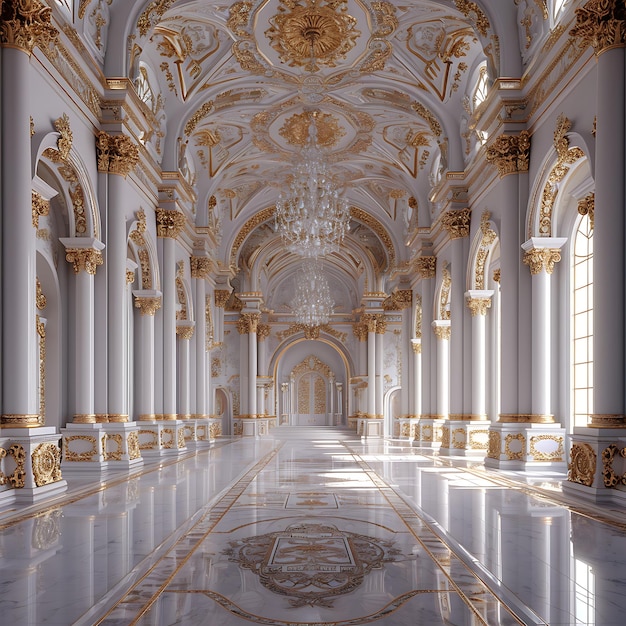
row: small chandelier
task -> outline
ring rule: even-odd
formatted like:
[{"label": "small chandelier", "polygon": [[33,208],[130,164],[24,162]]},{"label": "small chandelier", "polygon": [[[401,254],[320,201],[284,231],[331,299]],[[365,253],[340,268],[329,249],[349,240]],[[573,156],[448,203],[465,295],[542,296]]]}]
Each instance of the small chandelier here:
[{"label": "small chandelier", "polygon": [[295,315],[297,323],[310,327],[318,327],[327,324],[333,311],[334,303],[331,296],[327,279],[320,262],[312,259],[303,262],[301,267],[296,274],[296,286],[295,295],[291,303],[291,307]]},{"label": "small chandelier", "polygon": [[287,190],[281,190],[276,206],[276,226],[288,251],[304,257],[317,258],[337,251],[349,228],[350,212],[348,204],[340,195],[338,186],[334,180],[324,154],[317,146],[316,116],[313,112],[308,133],[308,138],[290,177]]}]

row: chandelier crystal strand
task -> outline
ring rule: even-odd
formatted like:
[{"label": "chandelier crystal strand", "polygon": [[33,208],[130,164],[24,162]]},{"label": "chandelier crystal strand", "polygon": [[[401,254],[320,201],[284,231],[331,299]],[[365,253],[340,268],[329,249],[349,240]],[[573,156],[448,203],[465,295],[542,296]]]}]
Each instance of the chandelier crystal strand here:
[{"label": "chandelier crystal strand", "polygon": [[276,224],[287,250],[304,257],[318,258],[338,250],[349,227],[350,213],[348,203],[342,198],[324,155],[317,145],[317,132],[314,113],[309,128],[308,139],[289,179],[287,190],[281,190],[276,207]]},{"label": "chandelier crystal strand", "polygon": [[322,326],[328,323],[333,310],[334,303],[330,294],[328,282],[321,263],[316,260],[312,259],[303,262],[301,267],[296,274],[296,286],[295,295],[292,301],[291,306],[296,318],[297,323],[311,327]]}]

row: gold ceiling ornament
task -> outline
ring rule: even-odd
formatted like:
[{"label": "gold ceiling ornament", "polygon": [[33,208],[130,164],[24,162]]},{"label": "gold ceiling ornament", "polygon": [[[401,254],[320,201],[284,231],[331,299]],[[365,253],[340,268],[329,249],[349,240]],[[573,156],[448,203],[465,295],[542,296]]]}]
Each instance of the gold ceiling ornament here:
[{"label": "gold ceiling ornament", "polygon": [[26,52],[30,55],[36,46],[46,48],[58,38],[58,30],[51,25],[52,9],[38,0],[3,0],[0,9],[0,45],[8,47],[17,48]]},{"label": "gold ceiling ornament", "polygon": [[411,103],[411,108],[421,117],[427,122],[431,130],[435,136],[440,137],[443,131],[441,125],[432,112],[428,109],[421,103],[417,101]]},{"label": "gold ceiling ornament", "polygon": [[340,138],[344,137],[346,133],[344,128],[340,126],[338,118],[336,116],[316,110],[313,111],[307,110],[301,113],[297,113],[286,119],[283,125],[279,130],[279,134],[290,144],[301,148],[305,146],[309,137],[309,129],[314,118],[317,131],[316,139],[318,147],[328,148],[336,146]]},{"label": "gold ceiling ornament", "polygon": [[527,172],[529,167],[530,145],[530,135],[528,131],[524,130],[518,135],[509,135],[503,134],[496,138],[494,142],[487,148],[486,155],[486,159],[488,163],[496,165],[500,178],[510,174],[521,172]]},{"label": "gold ceiling ornament", "polygon": [[189,137],[193,132],[200,121],[209,115],[214,109],[214,101],[207,101],[191,116],[185,125],[184,130],[184,134]]},{"label": "gold ceiling ornament", "polygon": [[582,47],[592,46],[597,55],[612,47],[622,47],[626,45],[626,7],[623,0],[589,0],[585,5],[575,10],[576,24],[569,34],[573,37],[580,39]]},{"label": "gold ceiling ornament", "polygon": [[228,28],[237,36],[243,38],[249,38],[248,32],[243,28],[248,22],[250,16],[250,12],[252,8],[252,2],[244,1],[233,3],[230,8],[227,23]]},{"label": "gold ceiling ornament", "polygon": [[269,19],[271,26],[265,33],[272,47],[279,55],[281,61],[292,67],[302,67],[310,73],[319,71],[322,66],[333,67],[353,49],[361,33],[356,28],[357,20],[347,13],[347,0],[279,0],[278,14]]},{"label": "gold ceiling ornament", "polygon": [[165,13],[177,0],[152,0],[145,9],[138,19],[136,26],[139,31],[141,36],[145,36],[152,27],[158,23]]}]

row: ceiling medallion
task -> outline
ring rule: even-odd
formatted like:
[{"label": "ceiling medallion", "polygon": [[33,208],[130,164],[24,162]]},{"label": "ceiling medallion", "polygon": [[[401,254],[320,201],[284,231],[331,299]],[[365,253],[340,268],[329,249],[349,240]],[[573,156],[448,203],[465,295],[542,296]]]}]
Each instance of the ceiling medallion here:
[{"label": "ceiling medallion", "polygon": [[358,21],[347,13],[347,0],[280,0],[279,13],[269,20],[272,25],[265,33],[282,61],[292,67],[304,67],[307,72],[318,72],[321,66],[334,67],[339,59],[344,59],[349,51],[353,49],[361,33],[355,27]]},{"label": "ceiling medallion", "polygon": [[309,129],[314,117],[317,131],[316,141],[319,147],[327,148],[336,146],[338,142],[346,133],[345,129],[340,126],[338,118],[331,114],[324,113],[317,111],[305,111],[302,113],[297,113],[286,119],[283,125],[279,130],[279,134],[290,144],[299,147],[304,147],[308,141],[309,135]]}]

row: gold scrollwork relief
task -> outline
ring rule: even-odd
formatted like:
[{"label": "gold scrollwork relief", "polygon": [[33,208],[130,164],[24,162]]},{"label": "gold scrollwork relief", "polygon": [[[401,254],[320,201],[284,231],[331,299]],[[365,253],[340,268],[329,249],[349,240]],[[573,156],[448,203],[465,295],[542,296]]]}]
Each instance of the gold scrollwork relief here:
[{"label": "gold scrollwork relief", "polygon": [[[123,440],[122,435],[118,433],[112,434],[105,434],[102,439],[103,455],[105,461],[113,460],[120,461],[122,460],[123,450]],[[115,445],[115,450],[109,450],[109,442],[113,442]]]},{"label": "gold scrollwork relief", "polygon": [[[473,450],[487,450],[489,446],[490,434],[489,430],[473,430],[469,432],[469,448]],[[497,435],[499,433],[493,433]]]},{"label": "gold scrollwork relief", "polygon": [[488,446],[487,457],[495,459],[499,459],[501,455],[501,445],[502,443],[500,433],[497,431],[489,431]]},{"label": "gold scrollwork relief", "polygon": [[610,47],[620,47],[626,45],[626,23],[623,0],[591,0],[575,10],[576,24],[570,31],[571,36],[580,39],[582,47],[592,46],[597,55]]},{"label": "gold scrollwork relief", "polygon": [[[69,462],[89,462],[94,460],[94,457],[98,455],[97,445],[97,441],[96,437],[87,435],[71,435],[63,438],[63,445],[64,461]],[[80,452],[75,451],[70,448],[73,441],[84,441],[91,445],[91,448]]]},{"label": "gold scrollwork relief", "polygon": [[451,433],[451,447],[455,449],[466,449],[467,445],[467,434],[464,428],[455,428]]},{"label": "gold scrollwork relief", "polygon": [[2,3],[0,10],[0,42],[3,46],[17,48],[31,54],[36,45],[43,48],[48,46],[58,38],[58,31],[51,24],[52,9],[38,0],[25,1],[21,0],[7,0]]},{"label": "gold scrollwork relief", "polygon": [[597,456],[593,448],[588,443],[573,443],[570,453],[571,459],[568,470],[568,481],[578,483],[587,486],[591,486],[595,480]]},{"label": "gold scrollwork relief", "polygon": [[180,211],[173,209],[169,209],[157,208],[156,213],[157,235],[160,238],[177,238],[184,228],[186,221],[185,215]]},{"label": "gold scrollwork relief", "polygon": [[559,249],[543,248],[535,248],[524,253],[523,263],[529,266],[532,275],[536,275],[545,270],[547,274],[553,274],[555,264],[561,260],[561,253]]},{"label": "gold scrollwork relief", "polygon": [[50,207],[50,202],[44,199],[41,195],[34,191],[32,191],[32,197],[31,201],[32,209],[32,224],[35,229],[39,229],[39,221],[40,217],[49,215]]},{"label": "gold scrollwork relief", "polygon": [[18,444],[13,444],[7,449],[0,447],[0,460],[6,458],[7,456],[12,457],[15,467],[11,473],[7,475],[0,471],[0,485],[10,484],[14,488],[23,488],[25,485],[25,471],[26,453],[23,447]]},{"label": "gold scrollwork relief", "polygon": [[127,444],[128,448],[129,455],[129,459],[132,460],[141,458],[138,435],[137,431],[133,431],[128,434]]},{"label": "gold scrollwork relief", "polygon": [[95,275],[97,267],[104,264],[103,257],[101,251],[90,248],[66,248],[66,261],[73,264],[73,270],[75,274],[79,274],[81,271],[85,271],[91,275]]},{"label": "gold scrollwork relief", "polygon": [[33,473],[36,486],[40,487],[49,484],[60,481],[62,477],[60,464],[61,456],[59,447],[53,443],[40,443],[31,454]]},{"label": "gold scrollwork relief", "polygon": [[593,230],[594,226],[595,200],[595,193],[592,192],[579,201],[577,208],[579,214],[584,216],[588,214],[591,229]]},{"label": "gold scrollwork relief", "polygon": [[616,444],[612,444],[603,450],[601,455],[603,466],[603,479],[605,487],[610,488],[614,488],[621,484],[626,486],[626,474],[619,475],[615,470],[613,466],[614,459],[616,455],[626,458],[626,447],[620,448]]},{"label": "gold scrollwork relief", "polygon": [[184,449],[186,446],[185,435],[184,430],[185,429],[181,428],[177,430],[177,448],[180,449]]},{"label": "gold scrollwork relief", "polygon": [[175,444],[176,444],[175,433],[174,429],[170,428],[164,428],[161,432],[161,447],[165,449],[170,449],[174,448]]},{"label": "gold scrollwork relief", "polygon": [[134,169],[139,160],[139,151],[138,147],[131,138],[125,135],[110,135],[103,130],[98,134],[96,145],[98,170],[102,172],[121,175],[125,177]]},{"label": "gold scrollwork relief", "polygon": [[[530,437],[530,444],[529,451],[534,461],[544,461],[559,462],[563,461],[564,450],[563,443],[563,437],[561,436],[544,434],[546,435],[538,435]],[[538,449],[542,442],[552,442],[553,450],[549,451]]]},{"label": "gold scrollwork relief", "polygon": [[421,278],[425,279],[434,278],[436,274],[436,257],[432,256],[421,256],[414,260],[414,265],[415,269]]},{"label": "gold scrollwork relief", "polygon": [[[137,430],[138,446],[139,450],[147,450],[156,449],[158,446],[158,433],[152,430],[142,429]],[[139,440],[140,435],[142,439]]]},{"label": "gold scrollwork relief", "polygon": [[[510,433],[505,436],[505,454],[508,460],[523,460],[525,455],[526,437],[521,433],[512,434]],[[518,444],[520,449],[516,451],[514,448],[518,447]],[[513,442],[518,442],[517,445]]]},{"label": "gold scrollwork relief", "polygon": [[530,151],[530,136],[529,132],[524,130],[518,135],[501,135],[487,148],[486,155],[486,159],[488,163],[496,165],[500,178],[510,174],[528,171]]},{"label": "gold scrollwork relief", "polygon": [[447,210],[442,216],[442,224],[451,239],[463,238],[469,236],[471,216],[471,209],[465,208],[466,209],[454,210]]},{"label": "gold scrollwork relief", "polygon": [[209,428],[209,438],[214,439],[218,437],[222,434],[221,424],[216,423],[212,423]]},{"label": "gold scrollwork relief", "polygon": [[444,426],[442,429],[441,443],[441,447],[447,449],[451,448],[450,443],[450,429],[448,426]]}]

